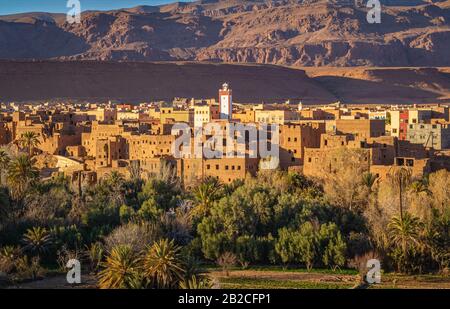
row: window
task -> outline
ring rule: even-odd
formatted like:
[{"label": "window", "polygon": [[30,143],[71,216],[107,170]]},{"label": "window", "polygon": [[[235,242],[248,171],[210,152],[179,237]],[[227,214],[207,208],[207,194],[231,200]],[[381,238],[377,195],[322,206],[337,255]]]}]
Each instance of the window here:
[{"label": "window", "polygon": [[210,164],[206,164],[208,165],[206,166],[208,171],[210,168]]},{"label": "window", "polygon": [[216,170],[219,170],[219,166],[220,165],[216,164]]}]

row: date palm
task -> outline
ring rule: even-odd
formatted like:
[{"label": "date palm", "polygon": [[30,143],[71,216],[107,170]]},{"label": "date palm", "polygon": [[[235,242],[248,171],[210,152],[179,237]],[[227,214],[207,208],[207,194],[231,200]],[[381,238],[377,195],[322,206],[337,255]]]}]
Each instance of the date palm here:
[{"label": "date palm", "polygon": [[194,188],[193,193],[193,198],[196,206],[194,210],[195,215],[199,217],[203,217],[206,213],[207,214],[214,201],[217,197],[222,187],[222,186],[218,179],[213,177],[207,177],[204,181]]},{"label": "date palm", "polygon": [[368,189],[369,193],[371,193],[374,185],[376,182],[378,177],[376,175],[369,172],[362,174],[362,182],[364,186]]},{"label": "date palm", "polygon": [[26,155],[22,154],[15,158],[9,165],[7,178],[10,186],[12,190],[13,196],[17,199],[22,198],[31,183],[37,178],[39,174],[38,170],[34,166],[34,162]]},{"label": "date palm", "polygon": [[122,174],[116,171],[112,171],[106,178],[106,182],[109,186],[111,190],[110,195],[111,193],[110,197],[113,203],[117,206],[121,206],[124,202],[124,186],[125,180]]},{"label": "date palm", "polygon": [[3,177],[5,173],[6,172],[10,162],[10,158],[6,151],[4,149],[0,149],[0,186],[4,185],[3,184]]},{"label": "date palm", "polygon": [[411,183],[409,188],[411,192],[412,192],[418,195],[419,194],[423,193],[430,194],[430,190],[428,189],[427,184],[423,181],[419,180]]},{"label": "date palm", "polygon": [[32,157],[34,148],[38,146],[40,144],[39,137],[35,132],[24,132],[20,140],[20,143],[22,147],[27,149],[29,157]]},{"label": "date palm", "polygon": [[412,173],[410,168],[409,168],[402,167],[395,170],[394,171],[394,172],[389,175],[389,178],[392,184],[397,188],[399,196],[399,210],[400,220],[403,221],[403,193],[407,187],[408,187],[411,182]]},{"label": "date palm", "polygon": [[98,277],[99,281],[98,282],[99,287],[103,289],[123,289],[136,287],[136,282],[140,276],[140,260],[130,246],[126,245],[118,245],[112,249],[105,262],[101,264],[103,270],[99,272]]},{"label": "date palm", "polygon": [[167,239],[162,239],[151,246],[145,256],[143,265],[144,275],[151,283],[154,288],[173,288],[178,286],[180,281],[182,281],[184,271],[181,265],[182,265],[179,259],[179,254],[180,248],[174,244],[173,240],[169,242]]},{"label": "date palm", "polygon": [[404,257],[407,257],[409,250],[413,248],[421,245],[420,236],[420,232],[422,225],[418,218],[413,216],[406,212],[402,218],[395,216],[393,217],[388,225],[388,231],[391,242],[395,245],[401,248]]},{"label": "date palm", "polygon": [[27,230],[23,237],[23,241],[25,245],[24,249],[29,252],[33,254],[39,255],[44,254],[48,251],[49,248],[52,244],[52,239],[50,234],[45,228],[39,227],[34,227]]}]

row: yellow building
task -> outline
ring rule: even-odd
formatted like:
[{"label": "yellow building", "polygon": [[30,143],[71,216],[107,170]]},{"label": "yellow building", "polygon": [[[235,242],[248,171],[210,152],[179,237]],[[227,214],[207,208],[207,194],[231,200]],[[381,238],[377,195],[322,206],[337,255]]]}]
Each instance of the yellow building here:
[{"label": "yellow building", "polygon": [[161,123],[176,122],[183,122],[187,123],[191,126],[195,125],[194,124],[194,110],[191,109],[187,110],[179,110],[175,109],[172,107],[162,107],[164,108],[160,108],[160,117]]},{"label": "yellow building", "polygon": [[299,120],[300,118],[299,114],[297,112],[288,110],[255,110],[255,121],[258,123],[265,123],[284,124],[292,121]]}]

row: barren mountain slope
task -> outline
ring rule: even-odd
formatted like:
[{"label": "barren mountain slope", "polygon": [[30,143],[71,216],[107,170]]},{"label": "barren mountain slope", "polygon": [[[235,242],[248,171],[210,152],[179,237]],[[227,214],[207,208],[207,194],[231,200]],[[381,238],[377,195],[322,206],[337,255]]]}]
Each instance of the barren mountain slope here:
[{"label": "barren mountain slope", "polygon": [[[381,24],[369,24],[366,20],[367,8],[363,5],[344,5],[355,1],[341,0],[250,0],[204,0],[191,3],[177,3],[156,7],[143,6],[129,9],[104,12],[87,12],[83,14],[81,24],[68,25],[60,15],[37,13],[0,17],[0,50],[0,58],[37,59],[110,60],[157,61],[164,60],[176,60],[261,63],[302,66],[450,66],[450,1],[428,0],[384,0]],[[26,42],[28,49],[20,42]],[[366,0],[356,1],[364,4]]]}]

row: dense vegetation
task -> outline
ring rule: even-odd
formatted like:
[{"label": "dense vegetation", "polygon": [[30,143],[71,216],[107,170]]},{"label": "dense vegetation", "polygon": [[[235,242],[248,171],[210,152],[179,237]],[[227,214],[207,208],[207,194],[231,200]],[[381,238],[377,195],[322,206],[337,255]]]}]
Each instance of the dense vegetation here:
[{"label": "dense vegetation", "polygon": [[449,268],[450,172],[443,170],[415,180],[408,169],[393,170],[390,177],[382,181],[356,164],[342,164],[346,160],[356,160],[354,151],[343,150],[342,159],[334,162],[335,170],[321,181],[309,179],[300,174],[280,171],[260,172],[257,177],[249,178],[226,185],[213,178],[206,178],[199,182],[182,185],[169,166],[164,167],[159,174],[143,178],[136,171],[130,180],[114,171],[93,187],[76,188],[63,176],[47,180],[39,180],[30,149],[36,141],[28,135],[23,142],[24,153],[14,153],[9,150],[0,150],[0,276],[9,283],[42,277],[47,270],[63,269],[70,258],[78,258],[86,270],[97,275],[99,287],[106,288],[208,288],[214,284],[202,270],[201,265],[219,264],[226,272],[232,266],[266,265],[273,264],[285,267],[328,268],[332,270],[347,267],[360,269],[369,257],[380,258],[384,270],[408,273],[443,272]]}]

